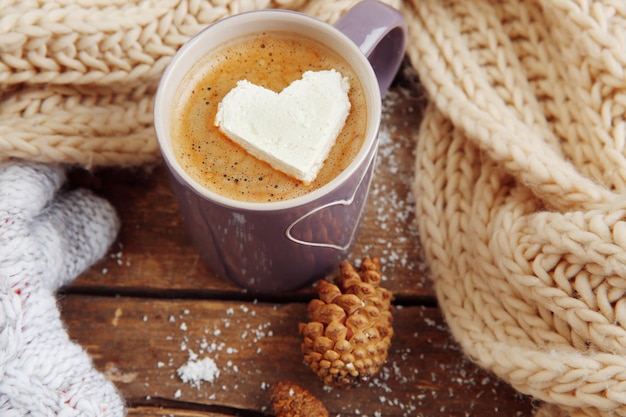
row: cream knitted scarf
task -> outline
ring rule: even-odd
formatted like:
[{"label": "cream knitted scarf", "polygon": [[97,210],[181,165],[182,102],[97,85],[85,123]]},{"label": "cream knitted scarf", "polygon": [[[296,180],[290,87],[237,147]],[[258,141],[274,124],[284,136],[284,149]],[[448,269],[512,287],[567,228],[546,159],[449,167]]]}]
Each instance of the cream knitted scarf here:
[{"label": "cream knitted scarf", "polygon": [[[471,358],[525,393],[547,402],[539,413],[557,415],[626,415],[626,195],[626,2],[622,0],[413,0],[388,2],[404,12],[410,27],[408,54],[430,98],[418,138],[414,187],[421,238],[440,304],[453,335]],[[0,0],[0,156],[87,165],[135,165],[159,160],[152,128],[152,97],[160,75],[173,53],[187,38],[212,21],[243,10],[273,7],[296,9],[332,22],[355,1],[305,0],[211,0],[75,0]]]},{"label": "cream knitted scarf", "polygon": [[489,369],[521,391],[556,405],[544,407],[543,412],[564,415],[626,415],[626,104],[626,4],[623,0],[447,1],[415,0],[410,16],[412,35],[409,54],[431,99],[418,138],[414,188],[420,232],[440,303],[452,332],[472,360]]},{"label": "cream knitted scarf", "polygon": [[59,161],[79,164],[84,166],[135,165],[160,160],[152,123],[152,101],[160,76],[174,53],[190,37],[214,21],[235,13],[268,7],[296,9],[330,21],[336,20],[355,1],[251,0],[0,0],[0,154],[3,158],[16,157],[46,162]]}]

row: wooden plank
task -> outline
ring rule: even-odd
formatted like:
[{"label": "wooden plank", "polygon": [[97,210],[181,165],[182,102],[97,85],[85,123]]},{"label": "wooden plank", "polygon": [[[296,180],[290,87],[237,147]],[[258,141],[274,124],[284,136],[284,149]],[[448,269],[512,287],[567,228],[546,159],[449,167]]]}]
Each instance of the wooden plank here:
[{"label": "wooden plank", "polygon": [[[75,185],[88,186],[106,198],[116,207],[122,222],[120,234],[108,257],[80,277],[73,285],[74,290],[89,291],[152,291],[156,293],[164,291],[176,291],[180,294],[204,292],[238,293],[240,289],[214,276],[200,261],[187,236],[163,166],[159,165],[153,168],[123,169],[106,169],[91,175],[83,171],[73,176]],[[421,255],[410,185],[413,174],[413,149],[423,105],[422,97],[413,90],[396,87],[385,98],[380,137],[379,156],[360,237],[351,257],[351,261],[367,256],[378,256],[384,260],[384,271],[387,281],[386,286],[399,297],[433,296],[432,287],[424,272],[425,268]],[[311,289],[305,289],[305,293],[311,293]]]},{"label": "wooden plank", "polygon": [[[485,416],[506,410],[507,416],[530,415],[532,404],[505,384],[465,359],[457,344],[450,339],[438,309],[419,306],[399,307],[394,312],[396,333],[387,363],[376,378],[353,389],[325,388],[318,377],[303,364],[297,323],[306,320],[306,303],[274,303],[207,300],[169,300],[123,297],[99,297],[67,295],[61,301],[62,315],[71,337],[85,347],[94,359],[96,366],[115,382],[133,410],[132,415],[152,415],[146,409],[169,408],[168,414],[182,416],[194,411],[208,415],[232,414],[258,416],[269,410],[268,386],[280,380],[291,380],[310,390],[327,405],[332,415],[351,416]],[[220,372],[212,382],[183,382],[177,371],[197,355],[197,359],[211,358]]]},{"label": "wooden plank", "polygon": [[130,417],[204,417],[231,417],[234,415],[216,412],[205,411],[201,409],[185,410],[167,407],[158,407],[140,406],[138,407],[131,407],[128,411],[127,416]]}]

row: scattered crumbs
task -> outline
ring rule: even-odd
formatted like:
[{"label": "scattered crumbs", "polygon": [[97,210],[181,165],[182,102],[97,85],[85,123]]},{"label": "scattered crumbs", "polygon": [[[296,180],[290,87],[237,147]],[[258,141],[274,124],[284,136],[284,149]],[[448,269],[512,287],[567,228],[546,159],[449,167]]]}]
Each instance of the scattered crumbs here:
[{"label": "scattered crumbs", "polygon": [[[196,327],[191,309],[183,309],[181,313],[165,315],[164,319],[170,326],[170,333],[163,338],[170,343],[174,343],[179,350],[187,353],[189,359],[181,367],[177,359],[180,355],[168,350],[166,359],[162,358],[156,362],[157,369],[170,369],[169,380],[178,379],[198,389],[197,396],[215,400],[216,390],[199,390],[201,382],[213,383],[222,375],[238,375],[237,382],[240,375],[256,376],[257,370],[247,362],[238,363],[240,352],[249,350],[257,355],[262,355],[264,351],[259,343],[264,339],[273,336],[271,320],[261,320],[256,307],[258,302],[250,304],[245,303],[235,304],[226,310],[224,316],[216,320],[213,325],[202,328]],[[224,384],[220,387],[222,391],[236,391],[240,389],[238,384]],[[228,340],[239,340],[240,342],[232,344],[224,343]],[[158,392],[151,392],[151,396],[158,397]]]},{"label": "scattered crumbs", "polygon": [[212,358],[206,357],[204,359],[198,360],[190,358],[190,360],[179,368],[178,368],[177,372],[181,380],[186,383],[190,383],[194,387],[199,388],[202,382],[205,381],[211,383],[220,375],[220,371],[215,362]]},{"label": "scattered crumbs", "polygon": [[381,230],[383,235],[393,236],[393,238],[368,239],[365,235],[361,238],[351,256],[353,262],[367,256],[378,256],[382,262],[383,282],[391,279],[396,272],[419,276],[418,280],[410,285],[425,287],[427,283],[427,268],[420,254],[419,232],[415,216],[415,201],[412,190],[414,159],[406,156],[414,153],[418,123],[398,123],[392,119],[393,114],[405,113],[407,122],[412,117],[421,118],[419,102],[423,97],[416,97],[410,92],[405,92],[395,89],[388,92],[383,98],[382,117],[380,126],[378,155],[370,190],[368,204],[365,215],[368,223],[374,229]]},{"label": "scattered crumbs", "polygon": [[124,253],[122,249],[123,247],[120,242],[120,250],[116,252],[111,252],[109,256],[109,257],[115,261],[118,266],[124,266],[129,267],[132,265],[130,260],[129,258],[125,259],[124,258]]}]

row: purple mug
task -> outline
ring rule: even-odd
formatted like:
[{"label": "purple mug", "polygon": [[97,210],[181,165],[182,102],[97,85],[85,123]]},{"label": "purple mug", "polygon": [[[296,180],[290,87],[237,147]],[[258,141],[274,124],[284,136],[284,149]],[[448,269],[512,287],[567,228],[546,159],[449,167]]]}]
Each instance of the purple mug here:
[{"label": "purple mug", "polygon": [[[364,210],[376,157],[381,110],[381,95],[387,91],[403,59],[406,40],[406,22],[398,11],[378,1],[365,0],[352,8],[333,26],[305,14],[282,10],[262,10],[242,13],[221,20],[204,29],[180,48],[163,74],[156,94],[154,116],[156,135],[186,227],[201,258],[215,274],[253,292],[273,293],[298,289],[324,276],[346,258],[354,245]],[[196,62],[228,41],[249,34],[276,30],[293,32],[316,40],[345,58],[357,74],[366,92],[367,118],[366,136],[359,152],[350,165],[328,184],[303,196],[284,201],[255,203],[233,200],[207,190],[189,176],[176,159],[170,141],[170,126],[171,108],[179,86]]]}]

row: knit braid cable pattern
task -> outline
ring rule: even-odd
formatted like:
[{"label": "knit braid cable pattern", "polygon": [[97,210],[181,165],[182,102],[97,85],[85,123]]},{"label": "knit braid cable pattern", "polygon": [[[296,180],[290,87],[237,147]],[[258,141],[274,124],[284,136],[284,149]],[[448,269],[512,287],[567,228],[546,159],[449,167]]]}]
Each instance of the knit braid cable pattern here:
[{"label": "knit braid cable pattern", "polygon": [[626,154],[626,3],[619,0],[492,1],[416,0],[404,7],[411,33],[408,53],[430,98],[417,143],[416,175],[414,185],[421,237],[440,303],[452,333],[472,359],[512,384],[518,390],[547,402],[537,415],[626,416]]},{"label": "knit braid cable pattern", "polygon": [[0,0],[0,154],[2,159],[14,157],[45,162],[68,162],[85,166],[122,165],[135,165],[158,160],[158,149],[152,126],[152,100],[161,74],[176,50],[193,35],[214,21],[235,13],[267,7],[300,7],[303,1],[268,0],[228,1],[181,0],[107,1],[102,0],[60,1],[36,0]]}]

